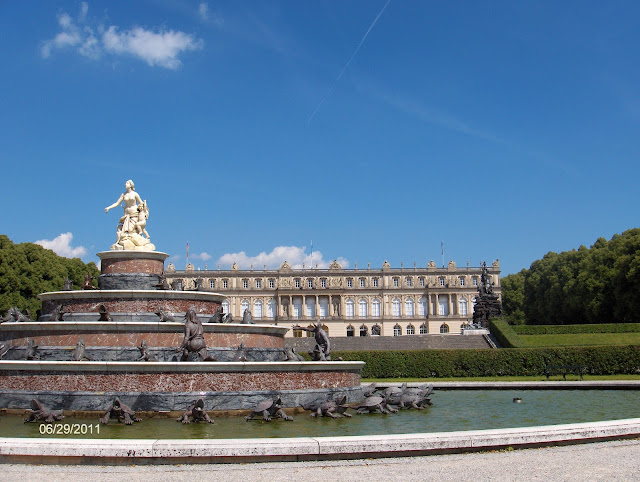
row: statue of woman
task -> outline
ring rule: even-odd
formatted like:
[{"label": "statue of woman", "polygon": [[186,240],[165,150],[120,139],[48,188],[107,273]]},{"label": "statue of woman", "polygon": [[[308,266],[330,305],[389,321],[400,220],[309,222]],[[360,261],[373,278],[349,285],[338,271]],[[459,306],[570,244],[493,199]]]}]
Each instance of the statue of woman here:
[{"label": "statue of woman", "polygon": [[[133,180],[128,180],[125,184],[126,191],[122,193],[116,202],[105,208],[105,213],[118,206],[123,205],[124,209],[124,215],[120,218],[117,230],[117,240],[111,249],[138,249],[155,250],[146,231],[146,222],[148,215],[148,208],[145,201],[143,201],[135,190]],[[142,232],[146,235],[146,239],[142,236]]]}]

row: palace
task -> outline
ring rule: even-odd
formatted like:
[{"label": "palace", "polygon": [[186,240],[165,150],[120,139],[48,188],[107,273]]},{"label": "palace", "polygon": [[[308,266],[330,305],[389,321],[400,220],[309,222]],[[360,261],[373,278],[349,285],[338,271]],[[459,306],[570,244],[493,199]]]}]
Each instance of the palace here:
[{"label": "palace", "polygon": [[[185,271],[177,271],[171,262],[164,273],[168,282],[177,290],[202,289],[219,293],[226,297],[222,304],[225,313],[231,313],[235,321],[240,321],[245,310],[249,309],[255,322],[306,326],[319,319],[332,337],[362,336],[394,336],[424,334],[460,334],[463,327],[471,322],[482,271],[481,267],[459,267],[451,260],[447,267],[439,268],[431,260],[425,268],[393,268],[385,261],[381,269],[345,269],[335,260],[328,269],[311,268],[293,269],[286,261],[276,270],[240,270],[235,262],[230,270],[195,270],[192,264],[188,264]],[[487,267],[496,295],[501,296],[499,259]],[[287,336],[303,336],[301,330],[291,330]]]}]

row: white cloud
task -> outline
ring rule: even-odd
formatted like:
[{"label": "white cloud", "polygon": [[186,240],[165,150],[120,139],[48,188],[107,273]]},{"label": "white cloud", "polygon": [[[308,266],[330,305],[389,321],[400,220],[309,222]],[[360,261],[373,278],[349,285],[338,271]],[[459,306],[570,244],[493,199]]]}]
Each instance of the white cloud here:
[{"label": "white cloud", "polygon": [[[151,66],[158,66],[171,69],[177,69],[183,64],[178,57],[186,51],[200,50],[204,43],[192,35],[178,31],[158,29],[147,29],[140,27],[134,27],[128,30],[121,30],[118,26],[112,25],[108,27],[90,21],[87,16],[89,5],[83,1],[78,15],[75,21],[68,13],[63,13],[58,16],[58,21],[61,31],[51,39],[44,42],[41,48],[41,55],[45,58],[49,57],[55,49],[73,48],[81,55],[94,60],[99,59],[104,52],[114,55],[129,55],[142,60]],[[206,4],[200,4],[205,6],[204,12],[208,15]]]},{"label": "white cloud", "polygon": [[[318,251],[313,251],[313,257],[310,253],[306,253],[306,247],[286,246],[280,246],[274,248],[270,253],[262,252],[255,256],[247,256],[246,252],[232,253],[227,253],[220,257],[217,262],[222,265],[231,266],[235,261],[241,269],[248,269],[253,265],[255,269],[259,269],[266,265],[270,269],[278,269],[285,260],[294,268],[298,269],[304,266],[308,268],[313,267],[317,264],[319,268],[324,269],[328,268],[332,260],[327,261],[323,259],[322,253]],[[341,257],[337,259],[344,269],[349,266],[349,261]]]},{"label": "white cloud", "polygon": [[41,240],[35,241],[35,243],[47,249],[51,249],[57,254],[64,257],[71,258],[81,257],[87,255],[87,249],[81,246],[73,247],[72,248],[71,243],[73,236],[71,232],[61,234],[52,240]]},{"label": "white cloud", "polygon": [[104,50],[118,54],[130,54],[143,60],[151,66],[157,65],[171,69],[178,69],[182,62],[177,58],[180,53],[190,50],[196,50],[202,48],[202,42],[183,32],[170,31],[166,32],[154,32],[138,27],[120,33],[117,27],[112,26],[103,34],[102,39]]},{"label": "white cloud", "polygon": [[208,19],[208,4],[204,2],[201,2],[198,7],[198,13],[201,19],[205,21]]},{"label": "white cloud", "polygon": [[212,256],[209,254],[205,252],[203,252],[199,254],[195,253],[190,255],[190,258],[197,259],[204,261],[208,261]]}]

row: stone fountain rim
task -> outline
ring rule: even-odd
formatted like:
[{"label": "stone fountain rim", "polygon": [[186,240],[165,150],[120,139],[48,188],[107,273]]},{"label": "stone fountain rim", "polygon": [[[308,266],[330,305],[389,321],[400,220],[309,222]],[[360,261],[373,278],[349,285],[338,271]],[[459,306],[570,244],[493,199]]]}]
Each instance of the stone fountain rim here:
[{"label": "stone fountain rim", "polygon": [[148,300],[152,299],[171,300],[208,301],[222,302],[226,297],[220,293],[199,291],[152,290],[71,290],[69,291],[59,291],[42,293],[37,296],[42,301],[73,300],[73,301],[90,299],[111,300],[115,298],[122,299],[141,299]]},{"label": "stone fountain rim", "polygon": [[164,373],[168,372],[179,373],[205,372],[210,373],[249,372],[316,372],[339,371],[361,371],[366,363],[361,361],[279,361],[255,362],[151,362],[129,361],[125,362],[117,361],[56,361],[34,360],[0,360],[0,372],[13,371],[46,372],[91,372],[132,373]]},{"label": "stone fountain rim", "polygon": [[107,259],[156,259],[164,262],[170,255],[166,253],[158,251],[132,250],[112,250],[108,251],[103,251],[95,254],[102,260]]},{"label": "stone fountain rim", "polygon": [[[184,323],[178,322],[143,321],[139,322],[129,321],[66,321],[44,322],[10,322],[0,323],[0,332],[18,332],[22,331],[37,332],[61,332],[85,330],[111,332],[133,332],[137,331],[146,332],[150,331],[167,332],[184,332]],[[228,324],[216,323],[202,323],[204,333],[232,333],[255,334],[267,334],[279,336],[284,336],[289,329],[288,327],[266,324],[250,324],[232,323]]]}]

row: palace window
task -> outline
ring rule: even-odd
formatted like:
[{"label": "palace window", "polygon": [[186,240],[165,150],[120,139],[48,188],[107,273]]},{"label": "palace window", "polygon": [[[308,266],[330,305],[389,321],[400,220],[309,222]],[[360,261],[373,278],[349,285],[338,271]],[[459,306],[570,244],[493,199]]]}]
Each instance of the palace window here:
[{"label": "palace window", "polygon": [[294,284],[295,288],[300,288],[301,284],[300,286],[300,279],[296,279],[298,278],[294,279]]},{"label": "palace window", "polygon": [[261,284],[262,286],[261,279],[257,279],[255,280],[256,288],[257,289],[261,289]]},{"label": "palace window", "polygon": [[210,280],[210,289],[215,289],[215,280]]},{"label": "palace window", "polygon": [[350,288],[351,288],[353,284],[353,280],[352,278],[348,278],[346,279],[347,287]]},{"label": "palace window", "polygon": [[222,303],[223,313],[227,314],[230,313],[230,304],[228,300],[224,300]]},{"label": "palace window", "polygon": [[473,285],[474,286],[478,286],[478,279],[477,277],[473,277],[472,281]]},{"label": "palace window", "polygon": [[465,279],[464,277],[460,277],[459,279],[459,283],[461,287],[464,287],[465,285]]},{"label": "palace window", "polygon": [[313,337],[314,335],[315,334],[311,331],[315,328],[313,325],[310,325],[306,328],[310,331],[306,331],[306,336],[309,337]]},{"label": "palace window", "polygon": [[228,281],[229,280],[225,279],[223,281],[223,288],[226,289],[228,288]]},{"label": "palace window", "polygon": [[402,328],[398,325],[396,324],[393,329],[393,336],[401,336],[402,334]]},{"label": "palace window", "polygon": [[294,298],[293,301],[293,318],[296,319],[300,319],[302,315],[302,299],[300,298]]},{"label": "palace window", "polygon": [[427,310],[427,302],[428,302],[426,297],[422,297],[419,301],[418,306],[418,315],[422,317],[426,316]]},{"label": "palace window", "polygon": [[419,330],[419,334],[428,334],[428,328],[426,324],[424,323],[420,325]]},{"label": "palace window", "polygon": [[353,337],[355,332],[354,327],[351,325],[349,325],[346,329],[346,333],[347,337]]},{"label": "palace window", "polygon": [[410,324],[409,326],[408,324],[406,331],[408,336],[409,335],[413,335],[415,334],[415,330],[414,326]]},{"label": "palace window", "polygon": [[346,310],[345,317],[348,318],[353,318],[354,316],[354,302],[352,299],[348,299],[345,304],[345,312]]},{"label": "palace window", "polygon": [[322,278],[321,281],[321,286],[322,288],[326,288],[326,280],[327,282],[326,278]]},{"label": "palace window", "polygon": [[253,317],[257,319],[261,319],[263,316],[263,304],[261,300],[255,300],[254,303]]},{"label": "palace window", "polygon": [[364,337],[368,335],[368,330],[366,326],[364,325],[362,325],[359,330],[359,336]]},{"label": "palace window", "polygon": [[249,283],[247,279],[243,279],[242,282],[243,288],[246,289],[249,287]]},{"label": "palace window", "polygon": [[393,285],[394,287],[398,287],[399,285],[399,278],[395,277],[393,279]]},{"label": "palace window", "polygon": [[449,326],[446,324],[442,324],[440,327],[440,333],[443,334],[449,333]]},{"label": "palace window", "polygon": [[306,316],[309,318],[314,318],[315,316],[316,309],[315,300],[314,298],[307,298],[306,301]]},{"label": "palace window", "polygon": [[449,301],[447,296],[441,295],[442,296],[438,296],[438,315],[443,316],[448,316],[449,314]]},{"label": "palace window", "polygon": [[400,300],[396,298],[392,300],[392,316],[397,318],[401,316],[401,309]]},{"label": "palace window", "polygon": [[424,277],[420,277],[419,280],[419,286],[421,287],[425,287],[425,279]]},{"label": "palace window", "polygon": [[381,306],[380,300],[376,299],[374,299],[372,303],[372,316],[375,318],[380,318],[380,304]]},{"label": "palace window", "polygon": [[267,303],[267,317],[271,319],[275,319],[276,315],[276,301],[272,299],[269,299]]},{"label": "palace window", "polygon": [[440,277],[439,280],[439,285],[442,287],[446,286],[445,285],[445,279],[444,277]]},{"label": "palace window", "polygon": [[460,298],[459,301],[459,315],[462,316],[467,316],[468,311],[467,306],[467,302],[465,298]]},{"label": "palace window", "polygon": [[241,305],[241,315],[244,315],[245,310],[249,309],[249,304],[248,300],[242,300]]},{"label": "palace window", "polygon": [[362,318],[366,318],[367,316],[367,301],[364,299],[360,299],[359,302],[359,317]]},{"label": "palace window", "polygon": [[408,317],[413,317],[414,315],[414,303],[412,299],[409,299],[405,300],[405,315]]},{"label": "palace window", "polygon": [[318,316],[321,318],[327,318],[329,315],[329,301],[328,297],[320,297],[319,300],[318,312]]},{"label": "palace window", "polygon": [[272,289],[275,287],[275,281],[274,279],[270,279],[268,280],[269,288]]},{"label": "palace window", "polygon": [[365,278],[360,278],[359,281],[360,287],[363,288],[365,287],[366,281],[365,283]]},{"label": "palace window", "polygon": [[379,284],[378,278],[374,278],[372,279],[373,287],[378,287],[378,282]]},{"label": "palace window", "polygon": [[293,332],[293,337],[299,338],[297,337],[303,337],[303,331],[299,329],[294,329]]},{"label": "palace window", "polygon": [[308,288],[313,288],[313,280],[314,279],[310,278],[307,280]]},{"label": "palace window", "polygon": [[406,280],[406,286],[411,287],[412,285],[412,281],[411,277],[407,277]]}]

